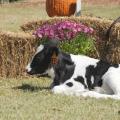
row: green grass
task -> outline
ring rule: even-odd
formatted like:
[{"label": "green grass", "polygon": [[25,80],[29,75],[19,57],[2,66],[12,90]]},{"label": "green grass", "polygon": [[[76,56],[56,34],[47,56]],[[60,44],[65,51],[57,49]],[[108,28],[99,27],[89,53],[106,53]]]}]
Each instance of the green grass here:
[{"label": "green grass", "polygon": [[[51,82],[50,80],[42,78],[38,79],[39,78],[17,78],[19,79],[0,78],[0,120],[120,120],[120,101],[113,100],[109,99],[108,100],[88,98],[84,98],[72,96],[55,95],[51,93],[51,92],[48,88]],[[45,10],[44,6],[38,5],[17,5],[11,4],[9,5],[1,5],[0,8],[0,31],[3,30],[16,31],[14,32],[19,31],[20,27],[19,26],[26,22],[41,19],[47,19],[48,17],[45,11]],[[89,5],[83,5],[82,14],[92,14],[96,16],[104,17],[112,19],[114,19],[120,15],[120,6],[115,5],[113,6],[103,6],[93,5],[95,6]]]},{"label": "green grass", "polygon": [[70,41],[68,41],[61,43],[60,48],[61,50],[62,48],[62,51],[66,52],[72,54],[70,53],[75,54],[82,54],[86,55],[91,53],[95,51],[94,40],[93,39],[95,38],[93,38],[89,36],[89,37],[84,34],[80,34],[78,35]]},{"label": "green grass", "polygon": [[19,5],[15,6],[14,3],[12,6],[12,4],[10,5],[6,5],[0,6],[0,29],[3,30],[15,31],[15,32],[20,30],[20,25],[21,25],[28,22],[29,21],[37,20],[41,19],[45,19],[47,18],[47,14],[43,8],[45,7],[43,5],[29,6],[31,5],[26,6],[28,5],[24,6],[25,5],[21,6]]},{"label": "green grass", "polygon": [[74,96],[70,96],[56,95],[52,94],[49,89],[47,89],[51,82],[50,80],[41,78],[29,78],[9,79],[1,78],[0,81],[0,120],[119,120],[120,118],[120,101],[112,100],[111,99],[105,100],[101,99],[97,100],[92,98],[83,98]]},{"label": "green grass", "polygon": [[120,15],[120,5],[111,5],[107,4],[109,5],[83,5],[83,9],[81,10],[83,10],[83,14],[88,14],[89,15],[90,14],[94,16],[107,18],[110,19],[115,19],[119,17]]},{"label": "green grass", "polygon": [[[45,10],[45,4],[33,4],[35,5],[27,4],[21,4],[11,3],[13,4],[5,5],[1,5],[0,8],[0,30],[4,30],[15,31],[15,32],[20,30],[20,25],[21,25],[28,22],[29,21],[39,20],[42,19],[46,19],[48,18],[47,14]],[[82,14],[91,14],[95,16],[104,17],[111,19],[113,19],[117,18],[120,14],[120,5],[99,5],[101,6],[97,5],[83,4],[82,9]]]}]

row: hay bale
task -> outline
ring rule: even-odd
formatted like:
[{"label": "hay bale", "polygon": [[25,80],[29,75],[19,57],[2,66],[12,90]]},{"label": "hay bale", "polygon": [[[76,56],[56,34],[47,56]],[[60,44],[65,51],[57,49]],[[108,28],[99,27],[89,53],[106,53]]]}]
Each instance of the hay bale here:
[{"label": "hay bale", "polygon": [[4,32],[0,32],[0,76],[5,77],[14,77],[24,75],[25,67],[27,64],[28,60],[29,60],[32,53],[34,52],[36,44],[36,39],[30,35],[29,34],[21,33]]},{"label": "hay bale", "polygon": [[74,21],[83,23],[94,28],[97,28],[98,31],[100,28],[102,29],[106,28],[107,30],[108,26],[113,22],[111,20],[103,19],[95,17],[92,17],[88,16],[90,17],[84,16],[80,16],[82,17],[57,17],[51,18],[47,20],[42,20],[30,22],[27,23],[22,25],[21,28],[23,31],[28,32],[32,32],[42,25],[43,24],[47,23],[51,24],[56,22],[59,21],[68,20],[72,20]]},{"label": "hay bale", "polygon": [[[111,36],[110,34],[110,39],[106,38],[106,33],[108,29],[112,23],[113,22],[112,20],[97,18],[98,17],[82,16],[80,17],[66,17],[52,18],[48,20],[44,21],[42,20],[38,21],[30,22],[21,26],[22,30],[26,32],[32,32],[42,25],[42,24],[49,23],[53,23],[57,21],[69,20],[73,20],[77,22],[80,22],[84,24],[94,28],[96,32],[95,31],[95,36],[97,39],[96,47],[99,54],[100,58],[111,63],[120,63],[120,23],[116,24],[112,29]],[[107,50],[106,47],[106,42],[107,44]]]}]

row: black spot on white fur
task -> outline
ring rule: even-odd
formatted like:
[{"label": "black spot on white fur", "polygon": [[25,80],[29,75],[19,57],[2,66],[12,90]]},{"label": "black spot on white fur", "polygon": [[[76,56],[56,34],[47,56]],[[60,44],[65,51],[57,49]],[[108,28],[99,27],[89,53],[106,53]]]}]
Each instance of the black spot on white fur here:
[{"label": "black spot on white fur", "polygon": [[31,65],[30,63],[31,71],[27,72],[32,75],[35,74],[42,74],[46,72],[46,70],[48,70],[51,66],[51,62],[50,64],[51,60],[51,57],[54,51],[55,52],[57,56],[59,53],[59,51],[56,45],[57,45],[57,43],[50,41],[52,42],[49,42],[43,45],[44,46],[43,50],[42,50],[36,54],[32,60]]},{"label": "black spot on white fur", "polygon": [[[115,67],[116,68],[119,66],[117,64],[113,65],[110,64],[104,61],[100,60],[97,64],[95,68],[94,65],[89,65],[86,69],[86,73],[85,77],[86,75],[88,89],[90,89],[90,90],[95,88],[93,87],[101,87],[103,83],[102,76],[107,72],[110,67]],[[94,78],[94,82],[92,83],[91,79],[92,75]]]},{"label": "black spot on white fur", "polygon": [[81,76],[76,77],[78,78],[74,78],[74,80],[83,84],[86,89],[87,87],[85,83],[84,78]]},{"label": "black spot on white fur", "polygon": [[65,84],[69,87],[72,87],[73,85],[73,83],[71,82],[69,82]]},{"label": "black spot on white fur", "polygon": [[60,53],[59,54],[60,58],[59,56],[59,61],[57,65],[54,67],[55,73],[54,83],[52,84],[57,85],[58,85],[65,82],[66,80],[70,79],[74,72],[75,67],[74,63],[71,59],[70,55],[66,54],[62,52]]}]

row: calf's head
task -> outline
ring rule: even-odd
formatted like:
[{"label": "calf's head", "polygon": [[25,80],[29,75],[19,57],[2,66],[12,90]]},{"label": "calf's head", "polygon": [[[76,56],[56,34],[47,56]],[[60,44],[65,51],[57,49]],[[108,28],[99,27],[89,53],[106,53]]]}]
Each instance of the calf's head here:
[{"label": "calf's head", "polygon": [[58,56],[59,52],[58,45],[58,41],[54,40],[50,40],[49,42],[45,44],[41,44],[37,49],[37,50],[30,63],[27,65],[26,70],[28,74],[32,75],[36,74],[41,75],[47,74],[48,69],[52,68],[51,67],[51,60],[53,56],[59,57]]}]

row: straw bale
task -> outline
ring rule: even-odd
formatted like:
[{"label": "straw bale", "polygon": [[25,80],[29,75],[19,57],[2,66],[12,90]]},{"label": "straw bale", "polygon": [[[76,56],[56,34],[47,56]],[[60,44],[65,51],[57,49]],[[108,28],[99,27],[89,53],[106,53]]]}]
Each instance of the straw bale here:
[{"label": "straw bale", "polygon": [[30,35],[29,34],[21,33],[4,32],[0,32],[0,76],[3,77],[14,77],[24,75],[25,67],[28,61],[31,56],[32,53],[34,52],[36,44],[36,39]]}]

